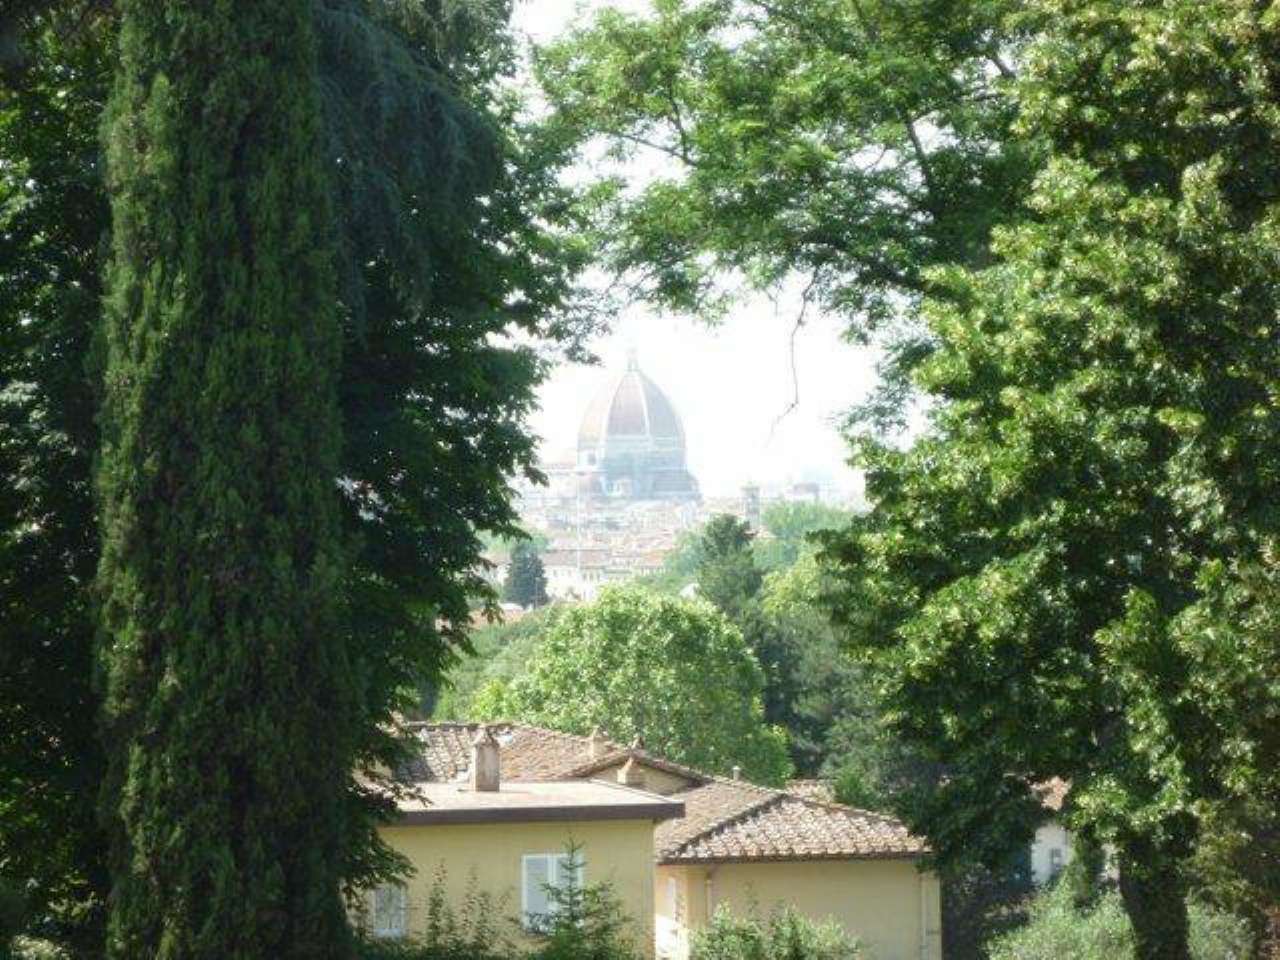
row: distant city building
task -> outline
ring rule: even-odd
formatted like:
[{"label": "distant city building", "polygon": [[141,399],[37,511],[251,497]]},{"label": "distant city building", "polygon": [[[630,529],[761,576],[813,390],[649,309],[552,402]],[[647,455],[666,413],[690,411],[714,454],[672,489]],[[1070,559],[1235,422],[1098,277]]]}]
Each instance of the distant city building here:
[{"label": "distant city building", "polygon": [[680,419],[668,396],[640,370],[633,352],[624,371],[607,383],[588,406],[579,431],[574,476],[577,494],[585,498],[649,500],[697,501],[700,497],[697,481],[687,469],[685,437]]}]

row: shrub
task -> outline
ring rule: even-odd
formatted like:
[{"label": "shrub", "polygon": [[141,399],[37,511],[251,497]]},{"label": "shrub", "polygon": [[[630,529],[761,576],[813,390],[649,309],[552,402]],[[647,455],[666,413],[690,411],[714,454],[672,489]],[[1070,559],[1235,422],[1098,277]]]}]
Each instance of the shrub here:
[{"label": "shrub", "polygon": [[607,883],[581,885],[577,879],[582,861],[579,848],[572,845],[567,849],[574,868],[569,870],[569,883],[548,888],[555,909],[544,926],[545,942],[534,954],[535,960],[638,960],[639,955],[627,936],[628,920],[613,888]]},{"label": "shrub", "polygon": [[[990,948],[990,960],[1059,960],[1064,957],[1080,960],[1127,960],[1134,956],[1132,931],[1118,894],[1112,890],[1102,894],[1093,907],[1079,910],[1074,906],[1072,886],[1060,883],[1038,897],[1032,905],[1030,920],[1025,926],[996,940]],[[1194,903],[1191,907],[1191,953],[1194,960],[1248,960],[1252,955],[1252,936],[1247,924],[1240,918]]]},{"label": "shrub", "polygon": [[[509,914],[507,898],[498,898],[479,890],[473,874],[461,907],[455,910],[445,896],[446,875],[443,865],[436,875],[428,897],[423,936],[402,940],[362,939],[359,950],[360,960],[641,960],[627,936],[628,920],[614,891],[608,883],[580,885],[576,880],[578,870],[569,870],[571,880],[565,885],[547,887],[554,910],[539,922],[541,932],[530,947],[516,944],[520,922]],[[581,863],[579,849],[571,845],[567,850],[574,863]]]},{"label": "shrub", "polygon": [[70,960],[69,955],[59,946],[51,941],[23,936],[17,936],[11,942],[8,955],[4,952],[4,948],[0,945],[0,957],[6,957],[10,960]]},{"label": "shrub", "polygon": [[695,934],[692,942],[690,960],[863,960],[864,955],[858,943],[852,939],[834,922],[816,923],[788,907],[773,912],[766,920],[754,913],[739,917],[722,908],[717,910],[708,928]]}]

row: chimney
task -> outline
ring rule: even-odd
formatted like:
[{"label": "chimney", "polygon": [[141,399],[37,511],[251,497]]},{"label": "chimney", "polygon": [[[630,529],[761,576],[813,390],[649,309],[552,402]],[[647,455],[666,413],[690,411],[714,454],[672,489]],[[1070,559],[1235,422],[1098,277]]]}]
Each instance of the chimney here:
[{"label": "chimney", "polygon": [[741,767],[735,764],[732,768],[732,779],[735,781],[739,781],[741,778]]},{"label": "chimney", "polygon": [[499,745],[488,726],[482,726],[473,741],[470,774],[471,790],[478,792],[498,792],[500,783]]},{"label": "chimney", "polygon": [[607,741],[598,725],[592,731],[588,740],[588,754],[590,759],[597,759],[604,755]]},{"label": "chimney", "polygon": [[645,779],[642,767],[631,756],[620,769],[617,776],[618,783],[625,786],[641,789],[645,786]]}]

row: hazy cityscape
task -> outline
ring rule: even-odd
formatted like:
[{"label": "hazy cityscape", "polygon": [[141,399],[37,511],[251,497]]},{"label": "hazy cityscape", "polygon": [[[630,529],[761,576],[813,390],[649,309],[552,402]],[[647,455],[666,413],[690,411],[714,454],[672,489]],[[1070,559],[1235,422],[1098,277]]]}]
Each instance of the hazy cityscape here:
[{"label": "hazy cityscape", "polygon": [[[518,505],[523,527],[538,544],[550,598],[561,600],[594,600],[602,586],[658,572],[681,537],[719,514],[745,519],[759,537],[768,538],[760,523],[761,511],[772,502],[822,503],[851,511],[862,506],[856,474],[848,469],[840,486],[811,479],[762,483],[744,475],[736,492],[707,495],[689,467],[690,453],[703,438],[686,432],[685,419],[670,395],[644,371],[638,351],[632,350],[619,360],[596,369],[594,392],[581,396],[576,448],[543,460],[539,467],[548,479],[545,486],[524,482],[518,486]],[[489,552],[490,578],[499,585],[505,579],[507,555],[502,549]],[[793,463],[790,472],[799,476],[821,472]]]}]

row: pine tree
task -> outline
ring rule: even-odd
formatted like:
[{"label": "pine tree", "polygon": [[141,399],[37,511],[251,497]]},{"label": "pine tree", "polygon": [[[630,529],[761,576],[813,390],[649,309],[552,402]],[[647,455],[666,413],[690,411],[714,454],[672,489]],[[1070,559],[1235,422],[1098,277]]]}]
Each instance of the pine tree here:
[{"label": "pine tree", "polygon": [[322,158],[315,47],[310,0],[193,5],[127,0],[121,5],[120,62],[108,117],[108,174],[114,224],[105,327],[106,368],[101,493],[104,711],[109,767],[105,796],[113,831],[108,955],[123,958],[320,958],[346,955],[348,938],[339,887],[345,853],[344,806],[356,709],[336,602],[340,564],[336,478],[340,441],[335,392],[339,347],[328,186]]},{"label": "pine tree", "polygon": [[514,545],[511,553],[508,571],[504,584],[503,595],[507,601],[526,607],[536,607],[545,605],[548,601],[544,567],[535,547],[527,541],[522,540]]}]

